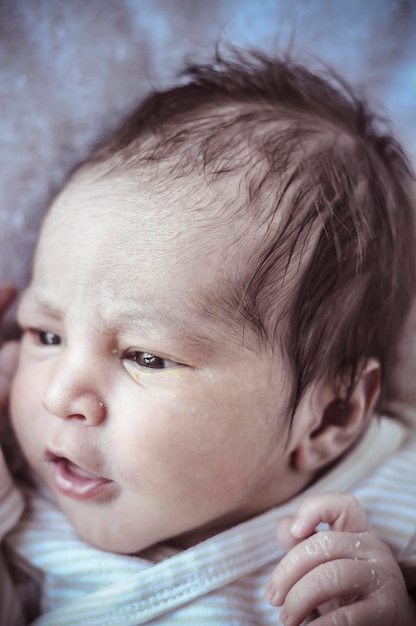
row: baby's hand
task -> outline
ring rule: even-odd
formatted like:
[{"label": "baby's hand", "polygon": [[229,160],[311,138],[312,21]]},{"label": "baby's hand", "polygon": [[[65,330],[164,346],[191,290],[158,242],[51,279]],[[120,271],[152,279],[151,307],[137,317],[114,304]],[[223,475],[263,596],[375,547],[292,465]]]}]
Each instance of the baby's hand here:
[{"label": "baby's hand", "polygon": [[[314,626],[415,626],[416,614],[410,602],[401,570],[388,546],[378,539],[370,528],[364,511],[353,496],[338,491],[311,495],[300,507],[295,517],[286,517],[279,521],[277,529],[278,541],[289,551],[274,571],[266,591],[266,598],[273,606],[281,606],[280,619],[287,626],[299,626],[315,609],[319,613],[313,621]],[[329,530],[316,531],[316,527],[322,522],[329,524]]]},{"label": "baby's hand", "polygon": [[[15,341],[10,341],[1,346],[0,353],[0,417],[6,407],[10,389],[12,377],[16,367],[18,348],[18,343]],[[15,289],[10,285],[0,285],[0,322],[2,316],[15,297]]]}]

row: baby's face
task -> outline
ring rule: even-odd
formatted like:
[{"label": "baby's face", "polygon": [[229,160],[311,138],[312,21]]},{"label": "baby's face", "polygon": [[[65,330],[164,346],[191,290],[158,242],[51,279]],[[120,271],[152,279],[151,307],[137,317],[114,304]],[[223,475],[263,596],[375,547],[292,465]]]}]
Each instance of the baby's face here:
[{"label": "baby's face", "polygon": [[183,543],[197,540],[287,499],[302,487],[304,479],[291,469],[290,458],[296,446],[295,435],[281,412],[289,390],[281,359],[243,340],[243,327],[230,315],[228,321],[203,306],[214,296],[227,259],[227,241],[200,246],[202,224],[197,211],[183,211],[183,198],[173,189],[164,196],[130,189],[127,181],[95,182],[88,178],[71,184],[57,200],[43,228],[36,255],[32,282],[22,298],[18,316],[24,331],[20,361],[12,393],[12,417],[17,436],[31,466],[82,537],[102,549],[129,554],[171,537],[183,536]]}]

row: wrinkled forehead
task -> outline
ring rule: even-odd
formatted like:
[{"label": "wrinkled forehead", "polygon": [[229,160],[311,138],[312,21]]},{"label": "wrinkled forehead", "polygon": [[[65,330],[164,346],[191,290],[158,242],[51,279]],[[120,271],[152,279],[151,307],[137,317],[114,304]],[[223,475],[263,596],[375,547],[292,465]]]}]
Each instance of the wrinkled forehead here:
[{"label": "wrinkled forehead", "polygon": [[[57,197],[48,211],[42,230],[43,237],[47,233],[55,233],[59,235],[61,231],[71,232],[77,228],[87,232],[111,227],[114,238],[138,228],[142,231],[152,223],[152,228],[155,232],[155,238],[162,236],[163,231],[171,229],[173,225],[172,217],[174,200],[165,203],[146,181],[136,180],[126,176],[106,176],[96,167],[76,174]],[[177,211],[175,216],[178,225],[181,219],[181,212]],[[163,220],[156,218],[163,216]]]},{"label": "wrinkled forehead", "polygon": [[[219,320],[223,325],[240,323],[238,306],[243,279],[251,262],[251,238],[247,236],[251,226],[229,206],[231,195],[238,199],[238,189],[232,195],[229,186],[209,186],[197,176],[170,181],[146,172],[136,172],[134,176],[117,175],[107,176],[96,168],[75,176],[53,204],[45,220],[38,245],[36,267],[49,275],[56,271],[58,260],[67,273],[72,263],[82,279],[101,284],[103,290],[108,285],[131,290],[138,281],[137,276],[147,274],[162,292],[159,302],[177,301],[179,293],[185,305],[199,310],[214,323]],[[153,286],[148,290],[154,300],[156,290]],[[84,268],[88,268],[89,275],[95,274],[95,278],[87,278]],[[143,298],[143,280],[140,285]]]},{"label": "wrinkled forehead", "polygon": [[[215,181],[209,180],[198,170],[183,176],[172,176],[170,169],[162,164],[150,167],[146,166],[125,172],[106,172],[106,163],[85,168],[76,174],[52,205],[44,222],[40,243],[63,239],[62,245],[71,240],[88,242],[88,246],[102,246],[107,253],[110,239],[112,250],[126,250],[133,256],[143,257],[146,250],[159,251],[161,262],[184,260],[190,263],[217,262],[221,274],[231,281],[236,273],[241,276],[255,260],[256,253],[270,226],[258,212],[253,211],[241,180],[241,173],[235,173]],[[140,239],[140,246],[135,245]]]},{"label": "wrinkled forehead", "polygon": [[[81,227],[88,231],[101,225],[113,228],[113,237],[137,230],[156,241],[171,238],[176,240],[189,238],[191,242],[209,236],[212,231],[218,232],[223,227],[224,235],[232,233],[228,228],[227,209],[230,205],[225,197],[223,189],[206,184],[203,178],[197,174],[180,178],[176,180],[157,168],[140,168],[131,173],[118,173],[106,174],[104,167],[95,166],[76,173],[51,206],[45,220],[43,231],[57,231],[61,229]],[[231,195],[229,189],[227,195]]]}]

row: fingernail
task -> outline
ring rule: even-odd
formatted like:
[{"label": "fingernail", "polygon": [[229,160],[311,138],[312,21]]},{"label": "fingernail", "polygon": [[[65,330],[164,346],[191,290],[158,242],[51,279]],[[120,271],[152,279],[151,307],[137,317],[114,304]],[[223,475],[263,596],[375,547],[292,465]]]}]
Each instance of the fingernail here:
[{"label": "fingernail", "polygon": [[271,582],[269,582],[266,587],[265,592],[265,597],[266,601],[275,606],[279,606],[281,602],[280,594],[279,592],[274,586]]},{"label": "fingernail", "polygon": [[300,519],[296,519],[293,523],[290,528],[291,533],[296,537],[302,537],[302,536],[304,532],[304,524],[302,520]]},{"label": "fingernail", "polygon": [[269,582],[266,587],[265,590],[265,598],[268,602],[272,602],[272,601],[274,594],[274,589],[273,585]]}]

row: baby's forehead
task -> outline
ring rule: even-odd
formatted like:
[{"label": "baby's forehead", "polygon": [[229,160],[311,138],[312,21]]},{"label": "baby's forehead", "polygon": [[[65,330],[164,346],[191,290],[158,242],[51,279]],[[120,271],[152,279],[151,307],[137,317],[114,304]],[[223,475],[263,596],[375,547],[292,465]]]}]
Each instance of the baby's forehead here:
[{"label": "baby's forehead", "polygon": [[249,245],[258,229],[248,211],[241,209],[242,199],[237,178],[231,177],[226,181],[211,185],[198,173],[177,178],[161,171],[137,170],[130,172],[107,173],[101,168],[95,167],[81,172],[72,179],[53,204],[45,221],[42,239],[48,241],[50,236],[57,234],[57,238],[68,237],[76,231],[88,234],[92,239],[107,236],[134,254],[135,239],[139,234],[142,243],[160,251],[167,261],[218,262],[219,276],[227,275],[230,281],[236,272],[235,262],[239,264],[239,273],[247,266]]},{"label": "baby's forehead", "polygon": [[[157,178],[149,173],[103,174],[102,170],[91,170],[73,178],[52,207],[44,228],[43,247],[53,240],[57,246],[70,245],[69,240],[84,241],[88,246],[97,239],[102,238],[103,256],[102,267],[112,263],[112,250],[124,249],[129,260],[127,270],[134,265],[134,259],[141,263],[148,256],[157,256],[159,265],[166,267],[174,280],[174,267],[178,273],[194,270],[201,273],[201,288],[192,294],[198,309],[210,313],[211,318],[227,323],[239,317],[238,306],[246,275],[255,267],[257,246],[253,245],[253,240],[257,235],[258,226],[240,205],[243,200],[237,183],[230,178],[226,184],[209,185],[202,176],[197,175],[174,179],[162,175]],[[67,238],[68,244],[60,242]]]},{"label": "baby's forehead", "polygon": [[94,222],[99,218],[113,224],[116,229],[147,228],[149,238],[152,234],[156,238],[170,236],[177,241],[184,240],[190,248],[194,245],[210,249],[224,248],[229,250],[233,243],[242,244],[245,237],[249,241],[258,233],[264,220],[250,207],[241,172],[230,173],[227,177],[215,178],[199,170],[183,175],[174,175],[168,165],[162,164],[156,167],[143,167],[118,171],[106,171],[105,165],[86,168],[74,176],[51,207],[48,219],[61,220],[70,223],[82,218],[84,222]]}]

